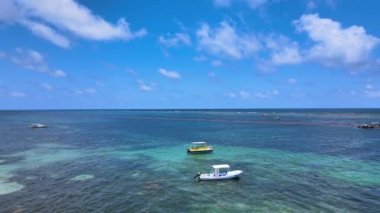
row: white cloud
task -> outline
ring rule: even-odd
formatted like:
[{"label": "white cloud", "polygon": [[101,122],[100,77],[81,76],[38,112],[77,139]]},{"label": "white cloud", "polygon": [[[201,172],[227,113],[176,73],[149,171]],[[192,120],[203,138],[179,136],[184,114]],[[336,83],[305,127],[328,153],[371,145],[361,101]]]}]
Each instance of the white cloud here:
[{"label": "white cloud", "polygon": [[243,2],[247,4],[251,9],[256,9],[263,6],[267,3],[268,3],[268,0],[214,0],[214,5],[217,7],[229,7],[234,2]]},{"label": "white cloud", "polygon": [[127,22],[121,17],[116,24],[109,23],[99,16],[93,14],[91,10],[84,6],[73,0],[30,0],[26,1],[16,0],[4,0],[0,2],[0,8],[2,8],[2,12],[0,14],[0,21],[3,21],[13,23],[20,23],[32,31],[36,35],[52,42],[61,47],[69,47],[69,40],[51,28],[53,27],[63,32],[70,32],[75,35],[90,40],[111,40],[116,39],[129,40],[146,35],[146,29],[141,29],[135,32],[131,31]]},{"label": "white cloud", "polygon": [[307,3],[307,8],[308,10],[312,10],[316,9],[318,5],[316,4],[315,0],[308,0]]},{"label": "white cloud", "polygon": [[292,85],[297,83],[297,80],[293,78],[289,78],[291,79],[288,79],[288,84],[291,84]]},{"label": "white cloud", "polygon": [[145,92],[153,91],[153,86],[154,86],[153,84],[149,85],[144,83],[143,81],[139,80],[137,82],[139,85],[139,89],[142,91],[147,91]]},{"label": "white cloud", "polygon": [[208,24],[202,24],[200,28],[196,32],[197,36],[199,49],[207,52],[210,54],[231,59],[240,59],[244,57],[248,56],[252,54],[260,49],[260,45],[255,36],[249,34],[238,32],[226,21],[220,22],[220,26],[212,30]]},{"label": "white cloud", "polygon": [[371,84],[366,84],[365,86],[364,95],[371,98],[379,98],[380,96],[380,90],[376,90],[374,86]]},{"label": "white cloud", "polygon": [[161,68],[158,70],[160,74],[168,78],[173,79],[180,79],[181,77],[181,76],[178,72],[174,71],[170,71],[163,68]]},{"label": "white cloud", "polygon": [[257,98],[267,98],[272,96],[276,96],[279,95],[279,94],[278,90],[275,89],[271,91],[261,92],[257,92],[253,95]]},{"label": "white cloud", "polygon": [[255,97],[260,98],[266,98],[269,96],[261,92],[256,92],[255,95]]},{"label": "white cloud", "polygon": [[1,10],[0,17],[0,21],[9,22],[13,22],[21,17],[20,11],[17,7],[14,1],[10,0],[3,0],[1,1],[0,2],[0,6]]},{"label": "white cloud", "polygon": [[289,94],[294,98],[297,98],[298,99],[306,97],[307,94],[305,93],[300,92],[297,92]]},{"label": "white cloud", "polygon": [[252,99],[250,98],[266,98],[279,95],[279,94],[278,90],[274,89],[274,90],[263,92],[258,92],[252,93],[248,91],[244,90],[241,90],[237,92],[232,92],[224,93],[224,96],[231,98]]},{"label": "white cloud", "polygon": [[204,61],[208,60],[206,59],[208,58],[203,55],[199,55],[201,56],[195,56],[194,59],[196,61],[200,61],[198,62]]},{"label": "white cloud", "polygon": [[15,54],[13,54],[9,56],[9,60],[13,63],[26,69],[32,70],[34,71],[46,73],[52,76],[57,77],[67,77],[66,73],[61,70],[52,70],[46,63],[42,54],[34,50],[17,48]]},{"label": "white cloud", "polygon": [[52,70],[50,74],[55,77],[66,77],[67,75],[64,71],[60,70],[54,70],[53,72]]},{"label": "white cloud", "polygon": [[96,89],[92,88],[87,88],[83,91],[87,94],[96,94],[97,93]]},{"label": "white cloud", "polygon": [[214,0],[214,5],[218,7],[229,7],[232,1],[233,0]]},{"label": "white cloud", "polygon": [[292,41],[284,36],[270,36],[264,40],[267,48],[272,51],[270,61],[273,65],[295,64],[297,64],[301,63],[303,59],[299,51],[298,45],[297,43]]},{"label": "white cloud", "polygon": [[209,72],[208,75],[210,78],[215,78],[216,76],[216,74],[212,72]]},{"label": "white cloud", "polygon": [[251,97],[251,93],[250,93],[246,91],[242,90],[243,91],[239,91],[239,93],[238,93],[241,98],[244,99],[249,99]]},{"label": "white cloud", "polygon": [[78,90],[73,91],[75,92],[75,94],[79,95],[83,95],[84,94],[83,91],[78,89]]},{"label": "white cloud", "polygon": [[177,47],[181,45],[191,46],[191,39],[189,34],[182,32],[180,33],[175,33],[174,35],[168,34],[165,36],[159,36],[158,41],[160,44],[166,47]]},{"label": "white cloud", "polygon": [[325,4],[330,8],[332,9],[336,8],[336,7],[338,3],[338,1],[336,0],[325,0]]},{"label": "white cloud", "polygon": [[365,96],[372,98],[379,98],[380,96],[380,90],[365,90],[364,92]]},{"label": "white cloud", "polygon": [[26,20],[24,20],[19,23],[21,23],[29,29],[36,35],[53,43],[61,47],[66,48],[70,47],[70,41],[65,37],[54,30],[48,26],[44,24],[32,21]]},{"label": "white cloud", "polygon": [[99,80],[96,80],[95,83],[97,87],[104,87],[105,85],[105,83]]},{"label": "white cloud", "polygon": [[372,51],[379,43],[380,39],[371,35],[367,34],[363,27],[355,25],[345,28],[342,27],[340,23],[326,18],[320,18],[318,14],[309,14],[301,16],[299,20],[293,21],[299,32],[306,32],[311,40],[316,43],[307,51],[306,57],[308,60],[315,61],[327,66],[341,66],[356,69],[364,67],[370,64],[370,58]]},{"label": "white cloud", "polygon": [[12,63],[16,64],[25,68],[42,72],[44,72],[48,71],[48,66],[45,64],[43,56],[38,52],[34,50],[17,48],[16,50],[16,54],[10,56],[10,59]]},{"label": "white cloud", "polygon": [[143,91],[152,91],[153,90],[152,87],[145,84],[140,84],[139,89]]},{"label": "white cloud", "polygon": [[46,89],[44,90],[49,90],[50,91],[54,89],[52,85],[51,87],[51,85],[47,83],[43,83],[42,85],[41,83],[42,88]]},{"label": "white cloud", "polygon": [[11,97],[21,98],[26,97],[26,94],[22,92],[16,91],[14,91],[9,94]]},{"label": "white cloud", "polygon": [[299,64],[302,60],[302,58],[298,50],[298,48],[292,47],[285,47],[280,51],[274,52],[271,59],[273,63],[277,65],[288,64]]},{"label": "white cloud", "polygon": [[85,89],[79,89],[74,91],[76,94],[81,95],[93,95],[97,93],[97,90],[93,88],[87,88]]},{"label": "white cloud", "polygon": [[270,35],[265,38],[261,38],[270,55],[269,59],[263,59],[258,61],[257,65],[260,70],[268,72],[274,70],[276,66],[290,64],[298,64],[306,62],[312,62],[319,63],[325,66],[334,67],[341,67],[347,69],[352,73],[361,70],[373,67],[378,67],[380,64],[377,60],[372,58],[372,53],[375,47],[380,43],[380,39],[371,35],[367,34],[364,28],[360,26],[351,26],[346,28],[342,27],[340,23],[327,18],[320,18],[318,14],[309,14],[301,16],[298,20],[293,22],[299,32],[306,32],[312,42],[310,47],[300,49],[297,43],[282,35]]},{"label": "white cloud", "polygon": [[279,94],[278,90],[275,89],[270,92],[268,93],[271,95],[275,95],[273,96],[279,95]]},{"label": "white cloud", "polygon": [[369,84],[366,84],[365,88],[369,90],[372,90],[374,88],[373,85]]},{"label": "white cloud", "polygon": [[223,65],[223,62],[220,60],[213,60],[211,63],[212,66],[218,67]]},{"label": "white cloud", "polygon": [[253,9],[256,9],[266,4],[268,0],[246,0],[249,7]]},{"label": "white cloud", "polygon": [[6,58],[7,54],[3,52],[0,52],[0,59]]},{"label": "white cloud", "polygon": [[127,73],[134,76],[138,74],[137,73],[134,69],[131,68],[127,68],[125,69]]},{"label": "white cloud", "polygon": [[233,98],[237,97],[237,94],[233,92],[227,92],[229,93],[225,93],[224,96],[231,98]]},{"label": "white cloud", "polygon": [[127,40],[145,35],[146,31],[142,29],[136,32],[132,32],[129,28],[129,24],[121,17],[116,25],[111,24],[107,22],[99,16],[94,15],[89,9],[73,0],[57,0],[53,1],[49,0],[28,0],[21,3],[26,9],[30,11],[30,15],[44,19],[44,21],[48,22],[56,26],[64,29],[86,39],[95,40],[123,39]]}]

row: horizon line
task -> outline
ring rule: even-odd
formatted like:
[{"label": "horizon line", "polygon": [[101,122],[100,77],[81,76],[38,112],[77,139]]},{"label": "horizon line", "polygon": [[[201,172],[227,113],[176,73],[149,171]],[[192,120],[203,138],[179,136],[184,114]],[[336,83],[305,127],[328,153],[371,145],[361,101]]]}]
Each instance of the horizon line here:
[{"label": "horizon line", "polygon": [[66,110],[68,111],[73,110],[71,111],[80,110],[126,110],[135,111],[144,110],[142,111],[157,110],[163,111],[170,110],[178,110],[182,111],[191,110],[310,110],[319,110],[317,109],[324,110],[341,110],[348,109],[346,110],[352,109],[354,110],[363,109],[380,110],[380,108],[368,107],[307,107],[309,108],[303,107],[298,108],[292,107],[286,107],[280,108],[272,107],[269,107],[265,108],[64,108],[36,109],[0,109],[0,111],[55,111]]}]

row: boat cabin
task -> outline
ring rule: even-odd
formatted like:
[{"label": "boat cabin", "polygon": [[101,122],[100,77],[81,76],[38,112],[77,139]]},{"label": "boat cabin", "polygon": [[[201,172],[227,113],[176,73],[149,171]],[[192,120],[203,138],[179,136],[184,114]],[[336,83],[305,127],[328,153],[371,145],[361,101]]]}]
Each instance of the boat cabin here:
[{"label": "boat cabin", "polygon": [[210,175],[218,177],[221,176],[226,176],[230,170],[230,166],[226,164],[222,164],[220,165],[212,165],[213,170],[211,170]]}]

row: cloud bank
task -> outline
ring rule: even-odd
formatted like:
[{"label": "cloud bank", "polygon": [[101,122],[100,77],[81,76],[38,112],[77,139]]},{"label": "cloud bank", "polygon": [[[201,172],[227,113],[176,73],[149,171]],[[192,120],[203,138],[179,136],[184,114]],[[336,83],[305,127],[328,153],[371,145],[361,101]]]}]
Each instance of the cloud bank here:
[{"label": "cloud bank", "polygon": [[143,36],[147,33],[145,29],[141,29],[137,31],[132,31],[124,18],[120,18],[116,24],[109,23],[99,16],[94,14],[86,7],[73,0],[30,0],[26,1],[20,0],[2,0],[0,3],[0,8],[2,8],[2,12],[0,15],[0,21],[11,23],[18,23],[30,30],[32,33],[41,38],[51,42],[59,47],[68,48],[71,44],[68,38],[62,34],[68,32],[78,37],[89,40],[115,40],[113,39],[129,40]]}]

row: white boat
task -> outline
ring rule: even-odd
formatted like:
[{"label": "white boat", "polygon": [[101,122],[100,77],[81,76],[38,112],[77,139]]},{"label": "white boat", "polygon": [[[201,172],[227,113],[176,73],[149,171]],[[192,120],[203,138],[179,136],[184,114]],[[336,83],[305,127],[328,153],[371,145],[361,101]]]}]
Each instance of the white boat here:
[{"label": "white boat", "polygon": [[28,127],[33,128],[46,128],[47,126],[42,124],[36,123],[32,124]]},{"label": "white boat", "polygon": [[226,164],[223,164],[219,165],[212,165],[213,170],[208,174],[204,174],[198,173],[194,178],[198,177],[199,182],[200,181],[205,180],[223,180],[234,179],[238,179],[240,174],[244,173],[243,172],[242,170],[236,170],[230,171],[230,166]]}]

